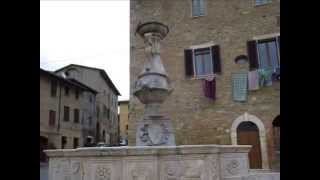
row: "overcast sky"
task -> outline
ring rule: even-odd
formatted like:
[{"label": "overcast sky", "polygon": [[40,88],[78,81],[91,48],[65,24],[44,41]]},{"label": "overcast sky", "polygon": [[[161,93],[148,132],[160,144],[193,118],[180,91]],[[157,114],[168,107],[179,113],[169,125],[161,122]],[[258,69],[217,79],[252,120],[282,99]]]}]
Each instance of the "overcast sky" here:
[{"label": "overcast sky", "polygon": [[119,100],[129,100],[129,0],[107,0],[105,1],[40,1],[40,67],[46,70],[52,71],[69,64],[79,64],[104,69],[112,80],[122,95]]}]

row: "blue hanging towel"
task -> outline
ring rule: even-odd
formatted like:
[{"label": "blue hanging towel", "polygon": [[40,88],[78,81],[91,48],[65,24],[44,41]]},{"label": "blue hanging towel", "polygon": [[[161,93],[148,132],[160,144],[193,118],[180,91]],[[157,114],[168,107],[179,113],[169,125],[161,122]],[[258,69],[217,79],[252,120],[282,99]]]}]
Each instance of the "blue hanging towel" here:
[{"label": "blue hanging towel", "polygon": [[232,89],[233,99],[234,101],[243,102],[247,100],[248,81],[248,73],[246,72],[240,72],[238,73],[233,73],[232,76]]}]

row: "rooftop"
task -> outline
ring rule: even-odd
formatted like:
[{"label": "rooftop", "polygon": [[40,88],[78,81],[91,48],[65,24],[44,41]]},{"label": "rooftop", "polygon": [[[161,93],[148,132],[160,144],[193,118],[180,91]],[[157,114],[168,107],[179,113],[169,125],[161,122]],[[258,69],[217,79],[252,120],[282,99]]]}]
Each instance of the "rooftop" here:
[{"label": "rooftop", "polygon": [[56,70],[56,71],[53,72],[56,73],[63,70],[73,66],[74,68],[74,66],[83,68],[96,70],[99,71],[102,76],[105,80],[108,85],[115,91],[117,95],[121,95],[117,88],[116,88],[114,84],[105,71],[105,70],[93,67],[91,67],[75,64],[71,64],[66,66]]},{"label": "rooftop", "polygon": [[55,74],[55,73],[48,71],[45,70],[40,68],[40,74],[44,74],[59,81],[70,85],[73,86],[77,87],[84,90],[94,92],[92,93],[97,94],[97,91],[94,89],[74,79],[70,79],[64,78]]}]

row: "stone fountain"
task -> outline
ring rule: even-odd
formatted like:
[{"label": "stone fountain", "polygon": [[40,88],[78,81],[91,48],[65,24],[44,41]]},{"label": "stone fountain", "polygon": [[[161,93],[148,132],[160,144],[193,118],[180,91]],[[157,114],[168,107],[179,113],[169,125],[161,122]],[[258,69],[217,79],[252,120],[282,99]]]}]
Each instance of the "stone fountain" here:
[{"label": "stone fountain", "polygon": [[137,26],[137,32],[144,40],[146,45],[145,49],[148,62],[143,69],[137,80],[135,87],[134,94],[145,106],[145,111],[141,120],[137,123],[136,146],[118,147],[97,147],[70,149],[50,150],[45,151],[49,157],[49,180],[280,180],[279,173],[274,173],[263,170],[249,170],[248,153],[251,146],[243,145],[185,145],[175,146],[175,139],[172,125],[170,119],[160,112],[161,105],[170,94],[173,89],[160,57],[160,40],[164,39],[170,29],[163,24],[158,22],[148,22]]},{"label": "stone fountain", "polygon": [[145,111],[142,120],[138,123],[136,131],[136,146],[148,146],[171,145],[175,145],[175,139],[171,122],[169,118],[160,113],[160,105],[163,103],[173,90],[171,86],[169,78],[162,63],[160,55],[160,41],[165,38],[170,29],[163,24],[158,22],[148,22],[138,26],[136,32],[144,39],[146,55],[149,61],[144,68],[138,77],[138,79],[135,84],[134,94],[145,106]]}]

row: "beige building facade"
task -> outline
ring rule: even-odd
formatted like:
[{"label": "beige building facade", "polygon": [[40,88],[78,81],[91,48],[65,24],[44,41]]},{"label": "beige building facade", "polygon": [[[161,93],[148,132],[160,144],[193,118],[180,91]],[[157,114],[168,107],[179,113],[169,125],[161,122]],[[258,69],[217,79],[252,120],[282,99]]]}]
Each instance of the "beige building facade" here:
[{"label": "beige building facade", "polygon": [[95,109],[97,120],[95,125],[97,134],[95,136],[97,142],[104,142],[111,145],[119,145],[118,118],[118,95],[120,95],[118,90],[113,83],[104,70],[96,68],[79,65],[74,64],[70,64],[55,71],[55,75],[64,76],[75,79],[84,84],[94,89],[98,92],[96,96]]},{"label": "beige building facade", "polygon": [[[278,79],[272,81],[272,85],[263,85],[255,90],[248,90],[248,85],[241,86],[247,91],[236,89],[236,82],[248,82],[234,79],[236,73],[260,72],[266,65],[262,63],[268,58],[270,67],[280,68],[280,0],[262,1],[248,0],[236,1],[214,0],[178,0],[174,1],[168,0],[130,0],[130,7],[131,12],[130,21],[130,49],[130,91],[128,140],[130,145],[135,145],[136,123],[142,117],[143,106],[133,94],[134,86],[138,76],[147,60],[144,51],[144,41],[134,33],[139,23],[150,21],[158,21],[168,26],[169,34],[161,43],[161,55],[163,63],[174,87],[174,91],[163,105],[163,110],[172,120],[175,131],[177,145],[218,144],[249,144],[255,145],[250,156],[254,168],[279,170],[280,154],[280,72]],[[215,93],[213,100],[205,96],[203,84],[214,78]],[[239,92],[244,99],[240,101],[237,96]],[[208,63],[207,58],[213,60]]]},{"label": "beige building facade", "polygon": [[128,139],[128,131],[129,123],[128,125],[129,117],[129,101],[120,101],[118,102],[119,106],[119,120],[120,138],[121,140],[126,142]]},{"label": "beige building facade", "polygon": [[96,91],[77,81],[58,76],[51,72],[40,69],[40,148],[51,149],[56,149],[75,148],[80,146],[84,146],[87,137],[95,135],[95,127],[94,125],[96,120],[95,115],[95,105]]}]

